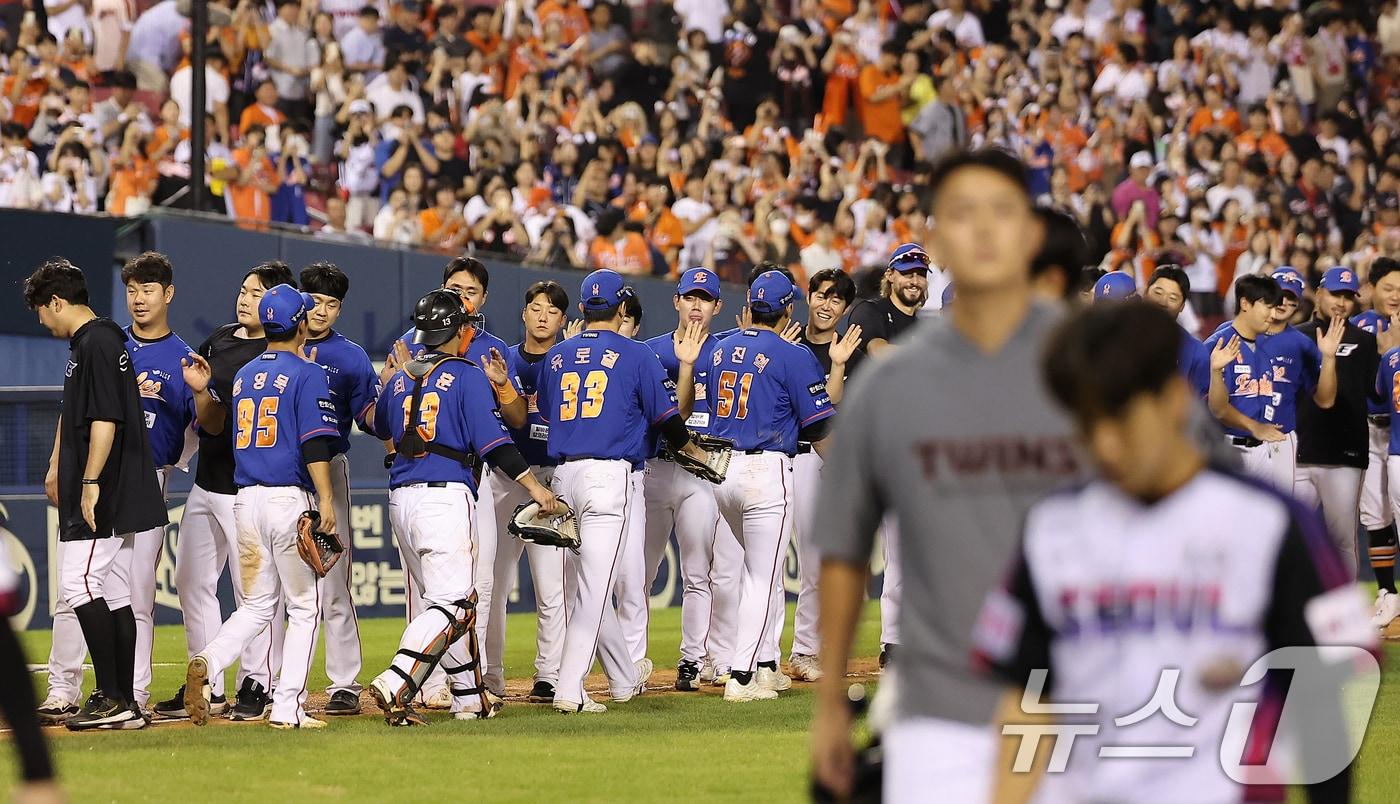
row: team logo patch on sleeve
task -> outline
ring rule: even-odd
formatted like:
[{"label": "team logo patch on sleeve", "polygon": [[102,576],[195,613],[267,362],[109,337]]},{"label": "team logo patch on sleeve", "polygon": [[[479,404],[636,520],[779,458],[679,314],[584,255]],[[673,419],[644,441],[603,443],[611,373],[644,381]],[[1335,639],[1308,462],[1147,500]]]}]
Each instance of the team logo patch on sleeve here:
[{"label": "team logo patch on sleeve", "polygon": [[1013,655],[1022,633],[1026,614],[1020,603],[1004,589],[997,588],[989,594],[974,627],[973,638],[974,646],[995,660],[1006,661]]}]

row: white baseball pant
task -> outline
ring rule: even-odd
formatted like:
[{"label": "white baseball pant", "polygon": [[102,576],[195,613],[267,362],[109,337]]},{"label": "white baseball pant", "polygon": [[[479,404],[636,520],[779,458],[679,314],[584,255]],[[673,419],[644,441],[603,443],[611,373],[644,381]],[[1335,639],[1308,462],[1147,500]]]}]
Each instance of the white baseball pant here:
[{"label": "white baseball pant", "polygon": [[635,686],[636,672],[611,599],[634,505],[643,503],[633,499],[630,463],[619,460],[580,459],[557,466],[551,483],[555,493],[569,502],[577,514],[582,544],[578,555],[569,555],[568,594],[568,619],[555,702],[583,702],[583,682],[597,655],[608,678],[614,697],[629,694]]},{"label": "white baseball pant", "polygon": [[977,804],[991,801],[999,738],[991,725],[975,725],[924,716],[897,719],[883,734],[884,758],[883,801],[893,803],[943,801]]},{"label": "white baseball pant", "polygon": [[1388,468],[1390,429],[1368,421],[1369,447],[1369,461],[1363,476],[1359,510],[1359,517],[1363,528],[1369,531],[1387,528],[1394,520],[1389,489]]},{"label": "white baseball pant", "polygon": [[816,548],[814,516],[818,497],[823,459],[814,451],[797,455],[794,459],[794,515],[800,585],[794,618],[794,632],[790,654],[817,655],[820,648],[818,621],[819,606],[817,589],[820,572],[820,555]]},{"label": "white baseball pant", "polygon": [[[505,529],[519,505],[531,502],[529,495],[518,483],[501,478],[492,485],[498,531],[493,586],[498,592],[501,605],[493,607],[488,625],[488,634],[494,645],[505,645],[507,611],[505,603],[516,586],[519,562],[523,552],[528,558],[537,611],[537,651],[535,661],[535,680],[557,683],[563,646],[566,619],[564,581],[567,551],[559,548],[523,542]],[[504,661],[498,661],[490,669],[485,681],[491,689],[504,689]],[[554,467],[531,467],[536,479],[547,487],[551,481]]]},{"label": "white baseball pant", "polygon": [[881,629],[881,645],[900,644],[899,626],[899,620],[902,597],[902,570],[899,555],[898,544],[899,534],[897,522],[893,516],[887,516],[882,524],[880,531],[885,567],[883,576],[880,603]]},{"label": "white baseball pant", "polygon": [[1232,437],[1226,436],[1230,443],[1242,454],[1243,468],[1246,474],[1266,482],[1275,488],[1288,494],[1293,493],[1296,470],[1296,433],[1289,432],[1282,441],[1266,442],[1256,446],[1234,445]]},{"label": "white baseball pant", "polygon": [[1387,458],[1387,477],[1389,484],[1388,495],[1392,505],[1392,518],[1396,516],[1395,506],[1395,502],[1400,499],[1400,456],[1390,454]]},{"label": "white baseball pant", "polygon": [[214,638],[199,652],[208,662],[211,676],[218,675],[246,652],[253,639],[266,632],[284,605],[288,619],[277,686],[273,692],[271,721],[300,724],[307,717],[303,709],[307,694],[307,681],[315,648],[320,616],[320,598],[316,575],[298,554],[296,522],[302,512],[314,506],[311,496],[301,488],[254,486],[239,489],[233,509],[237,540],[237,563],[230,568],[235,572],[235,589],[239,589],[243,600]]},{"label": "white baseball pant", "polygon": [[1299,465],[1293,494],[1303,503],[1314,508],[1320,505],[1331,536],[1338,549],[1343,564],[1352,580],[1356,580],[1358,551],[1356,534],[1363,470],[1355,467]]},{"label": "white baseball pant", "polygon": [[[661,542],[654,566],[651,562],[653,547],[649,542],[652,532],[648,529],[645,511],[645,472],[633,470],[629,476],[630,490],[635,507],[629,516],[627,533],[618,569],[615,587],[617,617],[626,643],[629,657],[634,664],[646,657],[648,650],[648,638],[650,591],[666,542]],[[669,539],[669,530],[662,539]]]},{"label": "white baseball pant", "polygon": [[[149,701],[152,676],[151,661],[156,572],[164,544],[165,531],[164,527],[135,533],[133,537],[129,571],[128,594],[136,625],[135,665],[133,671],[134,694],[137,704],[144,708]],[[76,702],[81,692],[86,645],[76,615],[61,594],[55,607],[48,664],[48,695]],[[62,572],[65,543],[57,543],[60,577]],[[164,493],[167,469],[157,469],[158,481]]]},{"label": "white baseball pant", "polygon": [[785,454],[769,451],[757,454],[734,453],[725,481],[716,489],[716,500],[720,512],[744,548],[744,565],[740,589],[740,602],[736,648],[731,667],[736,671],[753,672],[759,661],[771,660],[759,655],[765,643],[771,644],[773,587],[780,582],[782,564],[792,532],[792,498],[793,492],[792,459]]},{"label": "white baseball pant", "polygon": [[332,500],[341,541],[346,553],[318,583],[324,625],[326,674],[329,680],[328,694],[344,691],[357,695],[362,690],[357,678],[362,666],[362,655],[357,618],[350,585],[352,558],[348,456],[343,453],[332,458],[330,465]]},{"label": "white baseball pant", "polygon": [[[475,540],[479,533],[474,510],[477,506],[466,483],[449,483],[442,487],[429,487],[423,484],[400,487],[390,492],[390,521],[400,545],[406,580],[411,580],[425,603],[425,610],[408,623],[401,638],[400,648],[422,654],[450,625],[442,612],[426,606],[439,606],[451,612],[471,594],[470,582],[474,576],[473,559]],[[470,661],[468,637],[463,636],[449,644],[438,666],[465,667]],[[480,711],[482,701],[478,695],[453,695],[452,711]],[[406,681],[397,673],[387,670],[378,677],[394,695],[401,691]],[[467,670],[450,675],[453,686],[463,690],[477,687],[476,677]],[[397,653],[392,662],[411,677],[414,659]]]},{"label": "white baseball pant", "polygon": [[[238,538],[234,512],[236,495],[213,493],[196,484],[191,488],[180,525],[176,547],[176,584],[185,625],[188,652],[191,656],[201,652],[219,631],[223,620],[217,596],[218,579],[228,563],[236,606],[243,606],[243,593],[238,582],[236,561],[227,560],[238,555]],[[285,628],[285,615],[280,601],[267,632],[254,634],[240,657],[237,678],[240,687],[246,677],[252,679],[270,691],[276,669],[280,667]],[[213,695],[224,695],[224,675],[211,667],[210,683]],[[301,511],[297,511],[288,526],[293,527]]]}]

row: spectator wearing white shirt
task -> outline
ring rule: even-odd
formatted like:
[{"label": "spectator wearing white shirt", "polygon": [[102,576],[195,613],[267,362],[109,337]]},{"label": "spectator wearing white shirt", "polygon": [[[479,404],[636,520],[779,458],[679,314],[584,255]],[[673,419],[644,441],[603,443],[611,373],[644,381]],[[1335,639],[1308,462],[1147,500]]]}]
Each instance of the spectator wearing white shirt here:
[{"label": "spectator wearing white shirt", "polygon": [[89,23],[87,5],[81,0],[44,0],[44,5],[48,18],[48,30],[60,43],[65,40],[70,29],[79,29],[86,45],[91,46],[93,42],[93,33]]},{"label": "spectator wearing white shirt", "polygon": [[947,0],[947,7],[936,12],[929,17],[927,27],[933,31],[948,30],[952,32],[958,45],[965,48],[977,48],[986,45],[980,18],[966,10],[966,0]]},{"label": "spectator wearing white shirt", "polygon": [[180,34],[189,27],[189,19],[179,13],[176,0],[164,0],[137,16],[132,25],[125,57],[127,69],[136,75],[139,89],[159,92],[167,89],[170,71],[175,69],[182,56]]},{"label": "spectator wearing white shirt", "polygon": [[729,12],[729,3],[725,0],[675,0],[673,7],[682,20],[685,31],[698,30],[704,34],[707,41],[712,44],[718,43],[723,40],[725,18]]},{"label": "spectator wearing white shirt", "polygon": [[1069,0],[1064,10],[1055,20],[1050,29],[1050,35],[1063,44],[1073,33],[1085,33],[1087,37],[1084,0]]},{"label": "spectator wearing white shirt", "polygon": [[1218,16],[1216,26],[1205,30],[1195,36],[1192,41],[1193,46],[1204,51],[1224,54],[1230,62],[1242,62],[1247,58],[1250,44],[1246,37],[1234,28],[1233,21],[1228,13],[1223,13]]},{"label": "spectator wearing white shirt", "polygon": [[37,208],[42,202],[38,157],[25,146],[26,132],[22,125],[11,122],[0,124],[0,208]]},{"label": "spectator wearing white shirt", "polygon": [[361,8],[356,26],[340,38],[342,58],[348,71],[364,73],[367,82],[377,78],[385,63],[386,51],[380,26],[380,12],[372,5],[366,5]]},{"label": "spectator wearing white shirt", "polygon": [[41,181],[42,193],[42,208],[47,211],[68,213],[93,214],[97,212],[97,188],[88,159],[88,151],[80,142],[70,141],[60,146],[54,163],[55,169],[45,173]]},{"label": "spectator wearing white shirt", "polygon": [[802,267],[807,276],[811,276],[822,270],[831,269],[843,269],[844,264],[841,253],[835,246],[836,232],[834,222],[827,220],[821,220],[815,230],[813,241],[799,252]]},{"label": "spectator wearing white shirt", "polygon": [[[229,81],[223,76],[227,64],[223,53],[212,49],[206,56],[205,76],[206,112],[213,115],[216,122],[216,129],[223,142],[229,142],[229,118],[227,104],[230,92]],[[180,124],[184,129],[192,126],[192,66],[185,64],[170,77],[169,94],[180,106]]]},{"label": "spectator wearing white shirt", "polygon": [[99,73],[110,79],[112,73],[125,67],[126,55],[134,23],[138,13],[133,0],[93,0],[92,18],[94,26],[93,61]]},{"label": "spectator wearing white shirt", "polygon": [[320,49],[308,26],[304,24],[301,0],[279,0],[277,17],[268,27],[270,41],[264,54],[264,62],[268,67],[278,95],[277,107],[292,121],[310,122],[312,116],[312,107],[309,96],[311,70],[320,63]]},{"label": "spectator wearing white shirt", "polygon": [[421,98],[412,85],[406,66],[395,57],[391,57],[386,70],[367,85],[365,93],[368,100],[373,104],[378,122],[385,122],[398,107],[407,105],[413,112],[413,122],[421,126],[426,122],[425,114]]},{"label": "spectator wearing white shirt", "polygon": [[1221,162],[1221,181],[1206,191],[1206,200],[1212,215],[1217,215],[1228,200],[1234,199],[1239,202],[1242,210],[1253,210],[1255,203],[1255,196],[1252,190],[1242,182],[1243,170],[1239,159],[1230,158]]},{"label": "spectator wearing white shirt", "polygon": [[1093,96],[1112,94],[1120,103],[1127,104],[1147,98],[1151,87],[1148,72],[1138,61],[1137,48],[1125,42],[1103,67],[1091,90]]},{"label": "spectator wearing white shirt", "polygon": [[349,105],[350,119],[345,134],[334,150],[340,161],[339,184],[347,194],[347,225],[350,229],[363,230],[372,224],[379,209],[379,172],[375,162],[375,154],[379,141],[378,127],[374,120],[373,106],[363,98],[351,101]]}]

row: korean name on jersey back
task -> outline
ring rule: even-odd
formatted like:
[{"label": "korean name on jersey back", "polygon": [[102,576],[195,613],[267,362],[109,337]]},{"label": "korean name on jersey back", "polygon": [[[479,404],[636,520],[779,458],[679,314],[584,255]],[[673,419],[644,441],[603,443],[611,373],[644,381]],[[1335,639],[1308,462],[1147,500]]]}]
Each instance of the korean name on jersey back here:
[{"label": "korean name on jersey back", "polygon": [[316,437],[339,438],[340,431],[324,370],[318,365],[286,351],[267,351],[237,371],[233,385],[232,407],[234,418],[235,482],[237,486],[294,486],[309,490],[313,487],[301,453],[302,444]]},{"label": "korean name on jersey back", "polygon": [[798,434],[801,429],[835,413],[827,394],[824,373],[815,355],[806,347],[786,342],[777,333],[764,329],[746,329],[720,341],[711,359],[708,392],[713,402],[714,421],[710,433],[733,441],[737,450],[771,450],[793,455],[797,449]]}]

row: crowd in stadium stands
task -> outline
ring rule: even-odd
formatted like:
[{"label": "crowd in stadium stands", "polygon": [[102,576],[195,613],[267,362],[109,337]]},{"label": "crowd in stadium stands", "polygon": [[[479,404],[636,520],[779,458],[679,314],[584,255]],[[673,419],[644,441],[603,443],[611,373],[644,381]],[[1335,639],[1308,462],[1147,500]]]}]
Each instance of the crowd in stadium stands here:
[{"label": "crowd in stadium stands", "polygon": [[[1093,263],[1146,276],[1157,263],[1179,263],[1189,272],[1196,310],[1218,313],[1236,276],[1289,263],[1311,277],[1338,263],[1364,270],[1377,255],[1400,256],[1400,19],[1396,0],[1299,4],[1294,0],[638,0],[508,0],[498,3],[344,0],[240,1],[235,8],[213,7],[207,70],[207,184],[216,210],[240,219],[304,225],[327,237],[504,253],[555,265],[669,275],[702,264],[735,281],[762,259],[790,265],[800,277],[835,265],[850,270],[883,261],[895,243],[920,240],[930,222],[922,178],[938,155],[960,146],[1004,146],[1028,162],[1035,196],[1075,216],[1087,235]],[[44,0],[46,16],[0,1],[1,206],[133,216],[156,204],[189,205],[191,81],[188,3],[166,0],[139,11],[132,0]]]}]

